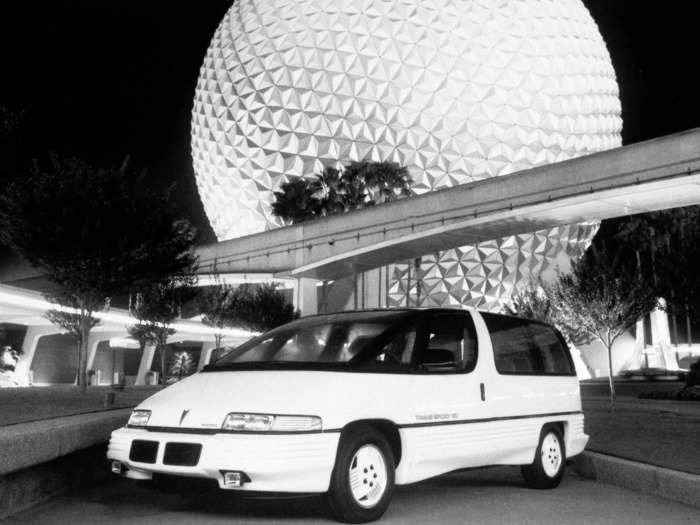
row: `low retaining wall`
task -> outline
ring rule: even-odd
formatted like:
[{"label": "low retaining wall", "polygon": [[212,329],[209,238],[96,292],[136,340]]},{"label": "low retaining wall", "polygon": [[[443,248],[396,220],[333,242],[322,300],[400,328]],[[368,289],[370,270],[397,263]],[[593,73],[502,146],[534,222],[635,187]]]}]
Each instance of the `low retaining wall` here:
[{"label": "low retaining wall", "polygon": [[586,451],[575,458],[574,467],[575,471],[583,477],[618,486],[640,492],[650,494],[700,508],[700,476],[696,475],[623,459],[599,453]]},{"label": "low retaining wall", "polygon": [[112,431],[126,424],[131,409],[119,409],[6,426],[0,429],[0,519],[42,502],[80,484],[93,483],[107,479],[110,475],[106,459],[106,444]]},{"label": "low retaining wall", "polygon": [[113,476],[109,470],[106,458],[106,444],[101,444],[31,467],[4,475],[0,477],[0,520],[7,517],[44,502],[69,490],[82,486],[99,484],[107,481]]}]

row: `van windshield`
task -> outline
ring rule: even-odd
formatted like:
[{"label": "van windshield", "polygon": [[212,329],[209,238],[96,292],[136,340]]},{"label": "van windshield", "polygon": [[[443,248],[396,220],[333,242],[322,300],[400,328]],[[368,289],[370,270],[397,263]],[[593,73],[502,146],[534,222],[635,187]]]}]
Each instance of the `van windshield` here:
[{"label": "van windshield", "polygon": [[390,359],[398,364],[409,362],[415,334],[411,339],[406,321],[414,315],[404,311],[392,312],[356,312],[316,316],[287,324],[253,339],[236,348],[223,348],[216,352],[221,355],[207,370],[248,368],[256,368],[254,364],[267,365],[307,364],[330,365],[340,365],[344,368],[366,365],[379,359],[384,362],[387,343],[392,343]]}]

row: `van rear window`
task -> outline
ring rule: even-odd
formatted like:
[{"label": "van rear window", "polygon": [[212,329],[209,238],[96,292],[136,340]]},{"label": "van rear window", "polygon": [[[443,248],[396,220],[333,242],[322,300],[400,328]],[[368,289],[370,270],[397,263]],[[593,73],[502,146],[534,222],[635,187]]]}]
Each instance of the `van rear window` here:
[{"label": "van rear window", "polygon": [[528,375],[575,375],[575,369],[564,340],[558,332],[549,325],[524,319],[493,314],[482,314],[490,333],[497,372],[501,374]]}]

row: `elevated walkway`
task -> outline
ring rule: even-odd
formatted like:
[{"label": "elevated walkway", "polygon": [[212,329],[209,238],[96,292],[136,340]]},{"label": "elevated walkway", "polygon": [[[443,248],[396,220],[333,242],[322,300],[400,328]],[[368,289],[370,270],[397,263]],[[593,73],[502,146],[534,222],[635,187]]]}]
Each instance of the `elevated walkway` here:
[{"label": "elevated walkway", "polygon": [[700,128],[571,160],[429,193],[337,216],[329,217],[200,247],[200,273],[270,273],[280,277],[287,276],[331,280],[438,251],[496,238],[579,222],[602,219],[700,203]]}]

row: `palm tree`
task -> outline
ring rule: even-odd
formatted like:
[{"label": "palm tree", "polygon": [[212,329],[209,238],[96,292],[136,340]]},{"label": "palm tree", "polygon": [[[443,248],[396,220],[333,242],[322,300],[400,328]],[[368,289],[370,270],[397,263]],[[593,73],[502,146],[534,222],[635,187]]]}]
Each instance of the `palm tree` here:
[{"label": "palm tree", "polygon": [[322,216],[332,215],[390,201],[410,195],[411,180],[407,169],[394,162],[379,162],[365,160],[352,162],[341,171],[332,166],[326,166],[320,173],[309,179],[301,178],[293,179],[281,186],[280,191],[274,193],[275,199],[272,205],[273,214],[288,222],[296,223]]},{"label": "palm tree", "polygon": [[280,191],[274,192],[275,199],[272,205],[272,213],[278,217],[289,223],[297,223],[312,219],[320,215],[320,201],[314,195],[315,192],[311,185],[311,181],[305,178],[294,178],[280,185]]},{"label": "palm tree", "polygon": [[349,178],[362,180],[366,187],[366,191],[369,197],[369,201],[375,204],[380,204],[411,195],[410,189],[411,179],[407,168],[396,163],[387,161],[376,162],[364,160],[359,162],[352,162],[346,167],[344,174]]},{"label": "palm tree", "polygon": [[311,183],[311,190],[320,203],[320,215],[323,216],[333,215],[345,211],[344,207],[343,184],[341,171],[334,167],[329,165],[324,167],[321,173],[315,176]]}]

